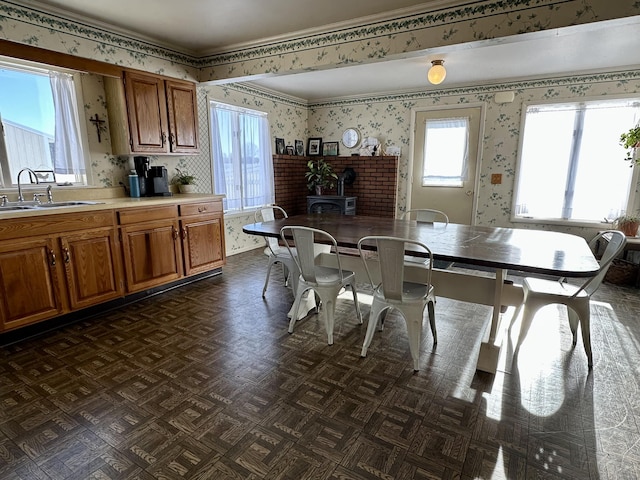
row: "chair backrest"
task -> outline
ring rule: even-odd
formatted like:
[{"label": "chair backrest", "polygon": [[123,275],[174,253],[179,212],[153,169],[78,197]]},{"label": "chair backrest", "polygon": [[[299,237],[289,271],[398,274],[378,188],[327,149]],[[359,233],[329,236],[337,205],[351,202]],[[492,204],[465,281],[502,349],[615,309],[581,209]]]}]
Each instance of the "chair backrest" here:
[{"label": "chair backrest", "polygon": [[[333,246],[334,255],[336,256],[337,265],[341,281],[343,276],[336,240],[332,235],[325,231],[308,227],[300,226],[286,226],[281,229],[280,235],[282,240],[294,259],[304,280],[309,283],[317,283],[316,277],[315,260],[317,250],[313,247],[315,243],[328,243]],[[297,252],[294,256],[291,250],[294,244]],[[289,244],[293,239],[293,245]]]},{"label": "chair backrest", "polygon": [[374,282],[370,265],[374,260],[367,260],[368,256],[364,251],[364,245],[375,246],[378,254],[377,259],[379,266],[380,285],[385,299],[398,301],[402,300],[405,262],[405,252],[408,250],[415,254],[416,250],[422,252],[429,260],[427,268],[423,270],[426,274],[424,278],[426,284],[431,285],[433,258],[431,250],[424,244],[410,239],[386,236],[367,236],[360,239],[358,243],[358,249],[370,281],[373,287],[377,286]]},{"label": "chair backrest", "polygon": [[616,230],[608,230],[601,232],[592,239],[589,243],[592,249],[602,241],[606,242],[606,247],[599,261],[600,268],[597,275],[591,278],[580,289],[585,291],[590,295],[598,289],[604,278],[612,262],[623,250],[626,243],[626,237],[623,232]]},{"label": "chair backrest", "polygon": [[[286,211],[282,208],[276,205],[266,206],[259,209],[254,212],[254,222],[261,222],[274,221],[276,217],[276,211],[280,213],[284,218],[288,218]],[[268,237],[264,236],[267,245],[271,250],[273,252],[277,251],[279,248],[278,238]]]},{"label": "chair backrest", "polygon": [[402,218],[408,220],[415,218],[416,221],[420,223],[431,223],[438,222],[448,224],[449,220],[448,216],[443,212],[439,210],[431,209],[410,209],[405,212]]}]

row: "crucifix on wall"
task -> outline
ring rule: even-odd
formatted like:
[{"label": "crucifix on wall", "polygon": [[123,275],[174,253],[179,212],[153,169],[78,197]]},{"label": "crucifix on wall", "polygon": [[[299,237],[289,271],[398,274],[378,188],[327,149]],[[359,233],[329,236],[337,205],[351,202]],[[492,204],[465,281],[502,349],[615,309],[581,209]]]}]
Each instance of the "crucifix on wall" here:
[{"label": "crucifix on wall", "polygon": [[106,121],[100,119],[98,114],[96,113],[93,118],[92,116],[90,119],[90,123],[91,122],[95,125],[97,132],[97,137],[100,144],[101,142],[101,133],[105,127],[103,127],[104,122]]}]

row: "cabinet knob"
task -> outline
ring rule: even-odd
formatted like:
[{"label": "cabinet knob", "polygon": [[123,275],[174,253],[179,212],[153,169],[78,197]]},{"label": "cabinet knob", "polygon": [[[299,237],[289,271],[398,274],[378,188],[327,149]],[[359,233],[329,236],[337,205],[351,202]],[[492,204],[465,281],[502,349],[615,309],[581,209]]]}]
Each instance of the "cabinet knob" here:
[{"label": "cabinet knob", "polygon": [[167,137],[165,132],[162,132],[161,137],[162,144],[163,148],[166,142]]},{"label": "cabinet knob", "polygon": [[178,230],[174,227],[172,227],[172,234],[175,241],[178,237]]},{"label": "cabinet knob", "polygon": [[64,258],[64,263],[66,264],[70,263],[70,252],[68,248],[66,247],[63,248]]},{"label": "cabinet knob", "polygon": [[169,139],[170,145],[175,145],[175,136],[173,132],[172,131],[169,135]]},{"label": "cabinet knob", "polygon": [[207,210],[207,208],[205,207],[198,207],[198,212],[201,213],[206,212]]},{"label": "cabinet knob", "polygon": [[183,227],[182,232],[182,238],[185,239],[187,238],[187,231],[186,227]]},{"label": "cabinet knob", "polygon": [[51,249],[49,250],[50,260],[50,264],[51,266],[55,266],[56,264],[56,256],[53,250]]}]

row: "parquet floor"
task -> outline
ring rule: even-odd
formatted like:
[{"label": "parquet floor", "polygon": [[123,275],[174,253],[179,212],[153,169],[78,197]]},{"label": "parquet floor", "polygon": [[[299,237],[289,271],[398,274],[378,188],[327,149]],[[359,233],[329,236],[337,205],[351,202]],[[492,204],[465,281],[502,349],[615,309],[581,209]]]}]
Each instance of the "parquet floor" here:
[{"label": "parquet floor", "polygon": [[[286,315],[293,295],[282,285],[280,272],[275,268],[265,301],[260,297],[266,260],[259,250],[230,257],[222,274],[104,314],[42,336],[0,348],[0,479],[19,479],[518,479],[522,478],[631,479],[640,478],[640,293],[636,289],[604,285],[594,298],[592,328],[595,368],[589,374],[581,341],[573,350],[563,311],[554,305],[541,311],[517,357],[512,361],[512,342],[507,338],[499,372],[494,376],[474,371],[481,336],[490,316],[490,308],[441,298],[436,305],[439,342],[435,348],[427,326],[424,330],[420,373],[413,373],[403,321],[393,313],[388,317],[384,332],[377,332],[367,358],[359,358],[365,327],[357,324],[349,294],[339,301],[334,346],[327,346],[323,326],[313,314],[297,325],[293,335],[288,335]],[[364,315],[368,315],[367,295],[361,294]]]}]

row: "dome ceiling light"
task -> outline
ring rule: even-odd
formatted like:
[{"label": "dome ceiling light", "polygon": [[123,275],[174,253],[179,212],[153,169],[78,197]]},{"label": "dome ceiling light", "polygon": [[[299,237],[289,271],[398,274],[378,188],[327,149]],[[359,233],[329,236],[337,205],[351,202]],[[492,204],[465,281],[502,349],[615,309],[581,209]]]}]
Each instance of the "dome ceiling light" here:
[{"label": "dome ceiling light", "polygon": [[431,60],[432,65],[429,70],[427,76],[428,79],[431,84],[438,85],[443,82],[446,76],[446,70],[444,66],[443,67],[444,60]]}]

